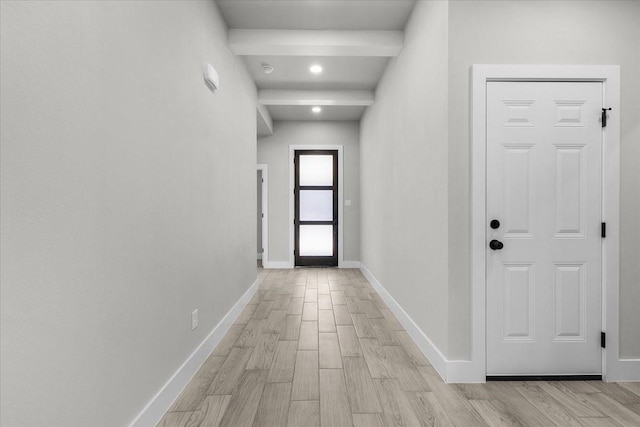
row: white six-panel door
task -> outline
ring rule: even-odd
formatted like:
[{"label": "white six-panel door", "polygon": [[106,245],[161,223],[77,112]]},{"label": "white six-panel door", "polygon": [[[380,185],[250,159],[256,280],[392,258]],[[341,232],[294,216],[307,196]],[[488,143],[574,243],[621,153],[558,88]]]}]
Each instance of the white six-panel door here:
[{"label": "white six-panel door", "polygon": [[[585,375],[601,373],[601,229],[602,131],[600,121],[602,102],[602,82],[487,82],[487,246],[492,239],[503,244],[494,243],[495,249],[487,248],[487,375]],[[491,228],[490,220],[500,221],[499,228]]]}]

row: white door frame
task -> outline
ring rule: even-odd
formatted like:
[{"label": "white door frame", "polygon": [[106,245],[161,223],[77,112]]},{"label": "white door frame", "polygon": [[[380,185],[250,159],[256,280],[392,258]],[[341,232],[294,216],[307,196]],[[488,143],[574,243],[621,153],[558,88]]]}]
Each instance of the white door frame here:
[{"label": "white door frame", "polygon": [[603,105],[612,108],[603,136],[602,218],[607,224],[607,236],[602,241],[602,327],[607,335],[607,348],[603,351],[602,368],[603,378],[608,381],[637,378],[640,374],[640,360],[620,360],[619,355],[619,196],[620,180],[619,175],[620,153],[620,73],[619,66],[561,65],[473,65],[471,69],[470,102],[471,171],[470,175],[471,195],[470,205],[471,209],[471,293],[472,325],[471,370],[468,374],[469,382],[484,382],[486,375],[486,164],[486,84],[490,81],[595,81],[603,83]]},{"label": "white door frame", "polygon": [[268,231],[269,227],[268,214],[269,211],[268,206],[268,164],[257,164],[257,171],[262,171],[262,181],[261,185],[262,197],[262,211],[263,215],[262,220],[262,246],[263,250],[262,257],[262,262],[263,268],[269,268],[269,257],[268,253],[269,243],[269,235]]},{"label": "white door frame", "polygon": [[290,145],[289,148],[289,268],[295,268],[294,250],[295,246],[295,229],[294,225],[295,211],[295,199],[294,195],[295,181],[295,170],[294,159],[296,150],[338,150],[338,267],[342,269],[344,262],[344,252],[343,248],[344,226],[343,205],[344,207],[343,180],[344,175],[343,166],[343,145]]}]

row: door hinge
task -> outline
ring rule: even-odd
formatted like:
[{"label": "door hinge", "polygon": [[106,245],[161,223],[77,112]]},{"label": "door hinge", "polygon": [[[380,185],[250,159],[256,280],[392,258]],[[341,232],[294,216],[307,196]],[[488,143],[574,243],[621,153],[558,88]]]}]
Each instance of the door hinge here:
[{"label": "door hinge", "polygon": [[602,348],[606,348],[606,332],[602,331],[601,334],[601,346]]},{"label": "door hinge", "polygon": [[294,253],[294,257],[296,255],[296,251],[294,248],[294,252],[293,250]]},{"label": "door hinge", "polygon": [[264,218],[264,213],[263,214],[262,212],[261,217]]},{"label": "door hinge", "polygon": [[261,253],[264,253],[264,248],[261,248]]},{"label": "door hinge", "polygon": [[602,128],[606,127],[607,123],[607,111],[611,111],[613,109],[611,108],[602,108],[602,116],[601,120]]},{"label": "door hinge", "polygon": [[604,238],[606,237],[606,222],[602,222],[601,225],[601,237]]},{"label": "door hinge", "polygon": [[261,182],[264,183],[264,179],[261,179]]}]

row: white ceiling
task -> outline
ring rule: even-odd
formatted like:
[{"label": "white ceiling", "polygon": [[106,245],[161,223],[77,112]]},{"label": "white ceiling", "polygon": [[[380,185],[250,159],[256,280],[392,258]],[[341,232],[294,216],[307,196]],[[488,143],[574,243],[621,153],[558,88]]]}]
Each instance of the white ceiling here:
[{"label": "white ceiling", "polygon": [[[263,107],[259,108],[259,116],[263,116],[260,134],[269,134],[268,124],[273,120],[360,120],[367,106],[373,101],[375,89],[389,61],[401,51],[403,42],[403,30],[415,4],[415,0],[216,0],[229,29],[229,46],[235,54],[244,58],[248,70],[260,91],[258,101]],[[322,101],[322,111],[319,115],[311,112],[314,100]],[[322,65],[323,73],[315,75],[308,70],[313,63]],[[275,67],[272,74],[264,74],[261,67],[265,63]]]},{"label": "white ceiling", "polygon": [[[245,61],[249,72],[256,83],[258,89],[286,89],[309,90],[374,90],[384,71],[389,59],[385,57],[355,57],[343,56],[339,57],[315,56],[246,56]],[[319,75],[315,75],[309,72],[309,67],[314,64],[322,64],[324,71]],[[264,62],[274,67],[274,72],[270,74],[264,74],[261,69]]]},{"label": "white ceiling", "polygon": [[242,29],[278,29],[301,30],[402,30],[413,8],[415,0],[217,0],[220,10],[229,28]]}]

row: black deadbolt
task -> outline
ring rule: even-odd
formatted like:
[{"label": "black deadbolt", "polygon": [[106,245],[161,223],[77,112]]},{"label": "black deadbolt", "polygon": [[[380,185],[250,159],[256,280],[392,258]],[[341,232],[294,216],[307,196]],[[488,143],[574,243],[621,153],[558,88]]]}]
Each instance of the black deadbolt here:
[{"label": "black deadbolt", "polygon": [[494,219],[495,220],[491,220],[490,225],[491,228],[494,229],[498,229],[500,226],[500,222],[498,220]]},{"label": "black deadbolt", "polygon": [[499,241],[494,239],[490,241],[489,245],[492,250],[499,250],[503,249],[504,246],[502,242]]}]

